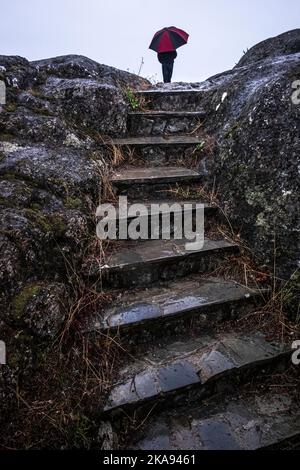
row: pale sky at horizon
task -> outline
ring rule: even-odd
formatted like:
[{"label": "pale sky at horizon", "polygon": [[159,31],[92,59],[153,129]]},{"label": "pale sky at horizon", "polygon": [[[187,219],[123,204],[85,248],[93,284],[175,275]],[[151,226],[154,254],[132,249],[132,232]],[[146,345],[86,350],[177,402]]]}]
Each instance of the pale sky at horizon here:
[{"label": "pale sky at horizon", "polygon": [[160,65],[157,60],[156,54],[148,49],[153,33],[165,26],[175,25],[187,31],[190,35],[189,44],[179,49],[174,71],[173,81],[200,81],[231,68],[238,62],[244,50],[265,39],[300,27],[300,15],[299,0],[152,0],[148,1],[128,0],[124,1],[84,0],[11,0],[5,3],[1,0],[0,55],[19,55],[34,60],[68,54],[82,54],[100,63],[137,73],[143,56],[145,62],[140,75],[161,81]]}]

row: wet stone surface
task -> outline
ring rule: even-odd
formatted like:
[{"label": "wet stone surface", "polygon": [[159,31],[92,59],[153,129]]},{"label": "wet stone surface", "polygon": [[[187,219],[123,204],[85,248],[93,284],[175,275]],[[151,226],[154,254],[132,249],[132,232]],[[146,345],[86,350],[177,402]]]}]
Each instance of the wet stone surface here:
[{"label": "wet stone surface", "polygon": [[[278,343],[269,344],[262,335],[253,333],[252,335],[227,334],[219,337],[209,336],[202,339],[202,343],[196,340],[181,345],[181,352],[178,353],[178,343],[170,343],[168,347],[155,347],[154,343],[151,350],[140,356],[120,373],[119,384],[114,387],[108,399],[105,409],[109,410],[130,405],[140,406],[145,399],[157,399],[170,392],[177,392],[187,387],[197,386],[201,387],[213,379],[217,379],[224,374],[230,375],[232,370],[241,370],[248,367],[254,367],[268,361],[280,363],[283,351],[287,354],[288,348]],[[240,350],[244,351],[242,356]]]},{"label": "wet stone surface", "polygon": [[138,136],[150,136],[166,134],[168,135],[190,133],[198,128],[205,115],[204,112],[167,112],[163,113],[163,112],[132,113],[129,117],[128,130],[131,135]]},{"label": "wet stone surface", "polygon": [[218,304],[222,305],[228,302],[249,299],[259,293],[255,291],[248,289],[234,282],[226,281],[216,278],[204,280],[183,280],[171,283],[163,287],[149,289],[140,291],[133,294],[129,293],[125,294],[118,300],[114,306],[105,312],[101,322],[103,329],[119,328],[136,324],[144,324],[147,320],[176,316],[192,311],[199,313],[200,309],[204,309],[209,306]]},{"label": "wet stone surface", "polygon": [[184,109],[186,111],[203,111],[203,92],[200,90],[174,90],[165,87],[161,90],[151,90],[139,93],[144,96],[147,101],[147,105],[148,109],[154,110],[173,111],[180,111]]},{"label": "wet stone surface", "polygon": [[196,405],[178,409],[176,415],[173,411],[165,413],[147,423],[147,429],[142,430],[128,446],[131,449],[172,450],[254,450],[270,446],[290,438],[300,433],[300,415],[298,403],[283,395],[258,392],[254,394],[237,394],[230,396],[218,396],[217,400],[207,400],[200,408]]},{"label": "wet stone surface", "polygon": [[100,268],[103,283],[119,287],[147,286],[156,282],[177,279],[186,275],[194,273],[202,273],[212,271],[217,267],[227,254],[237,253],[239,251],[238,246],[224,240],[210,240],[206,239],[202,249],[187,250],[186,247],[187,240],[154,240],[139,242],[133,242],[127,241],[123,250],[121,246],[118,252],[112,254],[110,258],[105,265],[99,267],[97,260],[92,264],[88,266],[88,271],[87,275],[91,278],[98,278]]},{"label": "wet stone surface", "polygon": [[199,174],[191,169],[177,167],[143,168],[133,167],[131,168],[125,168],[121,169],[114,174],[112,178],[112,183],[115,185],[121,185],[125,186],[126,184],[130,185],[135,184],[167,184],[171,182],[178,182],[186,180],[191,181],[199,179]]}]

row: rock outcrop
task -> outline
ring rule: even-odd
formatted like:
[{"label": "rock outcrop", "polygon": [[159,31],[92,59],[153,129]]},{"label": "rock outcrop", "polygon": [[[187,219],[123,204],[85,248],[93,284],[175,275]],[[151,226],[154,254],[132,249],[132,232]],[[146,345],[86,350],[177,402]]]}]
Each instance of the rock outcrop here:
[{"label": "rock outcrop", "polygon": [[[217,187],[223,207],[234,226],[239,230],[254,254],[265,264],[272,268],[275,263],[276,276],[287,281],[292,277],[295,286],[299,288],[299,245],[300,241],[299,212],[299,199],[300,107],[299,100],[291,99],[300,95],[298,82],[300,78],[300,28],[265,41],[250,49],[233,69],[213,77],[202,83],[171,85],[170,90],[190,89],[190,110],[200,109],[206,112],[205,128],[209,135],[213,136],[216,142],[214,155],[203,160],[200,167],[210,187]],[[179,109],[181,105],[179,95],[173,102]],[[293,302],[293,312],[296,317],[298,307]]]},{"label": "rock outcrop", "polygon": [[6,85],[6,104],[0,112],[0,247],[1,252],[0,271],[0,340],[5,341],[9,366],[0,368],[1,401],[7,409],[0,412],[7,425],[13,420],[5,415],[15,408],[15,390],[18,383],[22,383],[27,393],[35,376],[46,356],[45,352],[51,345],[63,328],[71,305],[76,298],[68,269],[80,270],[83,257],[87,253],[96,235],[94,214],[102,189],[102,177],[110,163],[109,154],[99,144],[105,136],[121,135],[126,133],[126,120],[129,106],[125,90],[148,87],[147,80],[95,62],[82,56],[66,56],[31,63],[20,57],[0,56],[0,78]]},{"label": "rock outcrop", "polygon": [[[0,370],[1,403],[7,403],[2,417],[10,424],[9,409],[14,409],[15,389],[22,397],[22,391],[30,397],[30,385],[37,388],[32,372],[48,366],[44,351],[63,329],[76,293],[70,278],[78,278],[75,269],[80,270],[95,236],[94,212],[102,190],[103,176],[111,160],[102,140],[127,137],[129,104],[126,89],[147,89],[150,85],[147,80],[94,62],[82,56],[69,56],[30,62],[20,57],[0,56],[0,80],[4,80],[7,88],[7,102],[0,114],[0,238],[1,258],[0,265],[1,309],[0,314],[1,340],[6,340],[10,366]],[[296,291],[299,279],[299,199],[300,105],[292,98],[294,82],[300,79],[300,29],[262,43],[248,51],[234,69],[197,84],[176,84],[163,89],[157,85],[151,99],[153,122],[148,112],[141,122],[138,115],[132,118],[132,129],[138,128],[150,151],[144,154],[145,161],[160,166],[165,159],[168,165],[174,156],[172,144],[182,153],[186,146],[194,145],[202,155],[197,174],[187,169],[183,172],[186,185],[192,175],[209,187],[217,188],[224,211],[233,226],[238,229],[254,255],[263,264],[276,269],[276,277],[292,282],[283,293],[295,318],[297,313]],[[202,253],[181,272],[175,256],[183,256],[182,247],[172,245],[169,251],[163,246],[163,256],[172,258],[172,269],[161,270],[149,256],[146,274],[133,269],[136,279],[126,278],[124,284],[135,286],[146,279],[148,283],[170,279],[172,273],[181,278],[191,272],[209,271],[208,266],[201,266]],[[204,128],[210,139],[212,152],[203,152],[204,141],[183,134],[191,131],[191,120],[197,120],[205,116]],[[71,351],[76,363],[70,371],[71,381],[58,377],[62,392],[71,391],[80,371],[76,361],[86,352],[84,344],[83,351],[75,345]],[[85,416],[74,417],[71,411],[69,418],[79,425],[85,427]],[[235,253],[236,246],[224,242],[224,252]],[[164,140],[162,134],[171,132],[176,136]],[[212,242],[213,248],[219,256],[218,242]],[[162,150],[160,136],[170,151]],[[133,149],[139,145],[139,138],[131,144]],[[133,260],[140,260],[142,255],[136,252]],[[192,93],[171,93],[177,90],[184,90]],[[45,404],[49,400],[48,391],[44,394]],[[94,256],[98,274],[100,264]],[[87,298],[89,309],[94,300]],[[123,262],[120,278],[124,279]],[[144,136],[146,127],[151,137]],[[107,364],[106,351],[101,351]],[[99,363],[99,348],[95,357]],[[212,301],[216,301],[214,287]]]},{"label": "rock outcrop", "polygon": [[45,278],[63,281],[64,261],[62,254],[73,253],[75,258],[79,259],[89,234],[94,233],[93,208],[98,200],[101,187],[101,172],[104,168],[106,155],[99,151],[99,142],[105,136],[121,135],[126,133],[128,105],[125,88],[142,88],[148,85],[147,81],[131,74],[100,64],[81,56],[68,56],[32,62],[20,57],[0,56],[0,78],[6,83],[7,95],[6,105],[0,114],[1,238],[2,265],[0,275],[4,309],[9,310],[7,303],[28,282],[38,282]]}]

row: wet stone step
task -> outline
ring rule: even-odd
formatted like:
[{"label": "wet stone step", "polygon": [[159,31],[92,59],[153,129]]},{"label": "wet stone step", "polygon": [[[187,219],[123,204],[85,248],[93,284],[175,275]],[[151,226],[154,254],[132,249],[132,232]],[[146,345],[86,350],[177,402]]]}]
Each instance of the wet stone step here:
[{"label": "wet stone step", "polygon": [[162,136],[158,135],[159,136],[153,136],[133,137],[123,138],[111,140],[103,143],[118,146],[133,146],[137,147],[154,146],[191,146],[203,143],[202,142],[202,138],[195,136],[183,135],[165,136],[167,135]]},{"label": "wet stone step", "polygon": [[152,185],[159,184],[181,183],[186,181],[190,182],[199,181],[201,177],[197,172],[186,168],[174,167],[165,167],[155,168],[151,167],[146,168],[142,167],[143,168],[136,167],[120,169],[119,171],[115,172],[110,181],[116,186],[120,187],[130,187],[134,184],[148,184]]},{"label": "wet stone step", "polygon": [[120,239],[120,228],[125,224],[129,228],[133,222],[135,224],[139,221],[140,226],[146,226],[149,233],[160,239],[166,238],[166,230],[173,239],[178,221],[184,226],[184,217],[188,216],[192,218],[192,229],[196,230],[196,216],[201,207],[203,207],[206,227],[210,223],[212,216],[218,217],[218,208],[214,205],[193,200],[179,201],[167,199],[161,199],[149,201],[144,201],[144,197],[136,201],[124,201],[120,200],[118,204],[107,204],[107,212],[104,212],[105,204],[101,205],[101,214],[98,212],[97,221],[101,221],[105,217],[106,224],[116,225],[117,233],[116,240]]},{"label": "wet stone step", "polygon": [[133,136],[152,136],[181,134],[190,133],[197,130],[205,117],[204,111],[197,111],[191,112],[179,111],[175,112],[171,111],[149,111],[147,112],[139,112],[129,113],[128,118],[128,123],[127,125],[128,133]]},{"label": "wet stone step", "polygon": [[[203,203],[199,201],[189,199],[185,200],[159,199],[161,200],[148,200],[144,201],[138,200],[132,200],[128,201],[127,207],[137,204],[142,204],[147,210],[148,214],[153,216],[161,214],[169,213],[170,208],[174,208],[174,213],[183,212],[184,210],[191,211],[195,211],[197,205],[204,205],[205,215],[212,215],[218,213],[218,207],[212,204],[207,203]],[[124,220],[125,217],[129,221],[135,217],[134,215],[128,213],[124,204],[124,216],[121,210],[120,213],[120,205],[114,205],[116,212],[117,219]]]},{"label": "wet stone step", "polygon": [[204,110],[194,111],[172,111],[154,110],[150,110],[148,111],[138,111],[130,112],[127,114],[131,117],[147,117],[151,118],[162,117],[172,117],[176,118],[195,117],[204,118],[206,114]]},{"label": "wet stone step", "polygon": [[159,135],[136,137],[132,137],[112,140],[105,142],[102,144],[108,146],[114,145],[120,148],[122,154],[126,157],[127,154],[132,157],[132,151],[134,154],[134,158],[143,160],[147,163],[152,165],[163,166],[167,164],[180,166],[180,162],[185,162],[192,158],[195,160],[195,156],[203,157],[202,151],[205,143],[201,137],[189,135]]},{"label": "wet stone step", "polygon": [[163,89],[159,89],[153,90],[153,89],[135,92],[137,96],[142,96],[145,101],[147,109],[151,110],[172,111],[202,111],[203,98],[205,91],[197,89],[182,90],[178,89],[174,89],[165,86]]},{"label": "wet stone step", "polygon": [[162,166],[156,167],[140,167],[122,168],[112,176],[111,182],[116,189],[119,195],[125,195],[131,199],[142,200],[151,198],[158,200],[172,195],[172,191],[185,188],[191,188],[195,185],[200,183],[204,179],[198,172],[182,167]]},{"label": "wet stone step", "polygon": [[165,405],[165,400],[168,399],[168,406],[173,406],[170,396],[176,394],[176,407],[180,400],[180,395],[186,400],[186,393],[191,392],[189,398],[198,396],[197,392],[203,397],[205,393],[211,393],[210,386],[213,382],[214,389],[217,390],[217,380],[224,382],[226,377],[227,386],[231,379],[241,381],[249,376],[249,371],[253,374],[255,369],[268,368],[269,363],[275,366],[286,364],[290,357],[290,348],[284,346],[280,343],[271,343],[266,341],[263,335],[256,333],[248,334],[228,333],[217,336],[202,336],[201,338],[188,340],[183,343],[171,343],[163,348],[153,347],[151,351],[144,355],[138,355],[136,362],[129,363],[120,374],[118,382],[112,389],[105,406],[105,411],[120,410],[135,410],[154,401],[159,400]]},{"label": "wet stone step", "polygon": [[300,411],[299,402],[293,393],[286,392],[285,394],[281,393],[274,387],[272,392],[260,389],[250,393],[248,389],[238,388],[235,393],[225,393],[204,401],[200,405],[196,403],[157,415],[150,416],[145,426],[134,434],[131,441],[127,446],[128,449],[157,450],[257,450],[275,447],[278,449],[287,447],[289,442],[299,441],[300,433]]},{"label": "wet stone step", "polygon": [[[199,316],[201,324],[208,326],[212,322],[232,319],[231,313],[237,310],[240,317],[248,310],[244,304],[252,306],[263,301],[263,295],[267,296],[267,291],[247,288],[233,281],[226,281],[216,278],[203,279],[195,278],[185,278],[185,279],[150,289],[126,293],[119,297],[112,307],[93,320],[89,328],[93,331],[97,330],[108,331],[112,334],[117,331],[122,335],[128,333],[128,337],[132,337],[134,329],[138,335],[149,339],[146,333],[150,329],[156,334],[161,332],[165,334],[171,330],[171,322],[176,323],[183,319]],[[238,309],[232,308],[238,303]]]},{"label": "wet stone step", "polygon": [[119,247],[117,251],[107,260],[105,265],[99,265],[97,260],[89,266],[88,275],[96,280],[101,277],[101,282],[117,287],[122,287],[145,286],[161,280],[171,280],[182,277],[188,274],[197,273],[212,272],[222,261],[226,255],[240,252],[238,246],[225,240],[210,240],[206,239],[203,248],[192,250],[186,248],[189,241],[185,239],[179,240],[152,240],[139,242],[128,241],[123,245]]}]

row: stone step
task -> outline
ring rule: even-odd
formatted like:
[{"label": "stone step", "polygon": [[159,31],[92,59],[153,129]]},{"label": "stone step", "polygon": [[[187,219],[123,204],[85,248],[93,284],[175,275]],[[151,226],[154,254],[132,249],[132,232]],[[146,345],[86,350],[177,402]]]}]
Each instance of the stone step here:
[{"label": "stone step", "polygon": [[202,249],[188,250],[186,244],[191,242],[185,239],[179,240],[160,240],[136,241],[126,241],[122,246],[118,246],[118,250],[114,253],[106,260],[106,264],[101,266],[96,260],[89,267],[88,273],[91,278],[97,279],[101,278],[101,282],[118,287],[146,286],[155,282],[176,279],[191,273],[201,273],[214,271],[226,255],[240,252],[238,246],[225,240],[210,240],[206,239]]},{"label": "stone step", "polygon": [[170,190],[174,189],[174,186],[179,185],[181,188],[191,186],[202,181],[203,177],[198,172],[182,167],[163,166],[161,167],[137,167],[123,168],[114,173],[111,179],[111,182],[116,189],[119,195],[127,195],[129,199],[142,200],[151,198],[160,200],[164,196],[166,197]]},{"label": "stone step", "polygon": [[[129,227],[132,222],[136,223],[137,218],[140,224],[147,227],[148,232],[153,234],[160,239],[165,237],[163,222],[167,223],[167,229],[173,239],[174,237],[175,225],[175,221],[184,223],[184,218],[187,214],[192,217],[194,231],[196,227],[196,218],[197,210],[200,206],[204,208],[205,225],[210,224],[212,216],[218,217],[218,208],[214,205],[193,200],[186,200],[179,201],[168,199],[148,200],[144,202],[144,198],[136,201],[130,200],[123,203],[120,200],[118,204],[107,204],[108,215],[105,214],[105,220],[107,224],[115,224],[117,228],[117,239],[119,239],[119,230],[121,225]],[[145,212],[140,212],[142,209],[137,207],[141,205]],[[99,221],[102,219],[99,216]]]},{"label": "stone step", "polygon": [[158,185],[176,183],[197,182],[201,181],[201,175],[195,171],[186,168],[170,167],[161,167],[157,168],[149,167],[148,168],[140,167],[123,168],[113,174],[111,181],[114,186],[123,187],[130,187],[134,184]]},{"label": "stone step", "polygon": [[[144,354],[140,354],[121,371],[117,382],[112,389],[105,405],[104,411],[121,411],[138,413],[138,410],[145,406],[150,407],[158,400],[164,409],[168,407],[178,406],[182,398],[185,402],[189,400],[193,401],[197,398],[208,396],[213,392],[217,392],[224,382],[228,386],[236,381],[240,383],[249,378],[249,373],[253,374],[259,370],[285,365],[291,357],[291,350],[280,343],[271,343],[266,340],[263,335],[257,333],[245,334],[233,332],[207,336],[203,335],[199,338],[167,344],[162,347],[154,346]],[[155,406],[159,409],[159,402]]]},{"label": "stone step", "polygon": [[283,394],[280,388],[276,390],[276,377],[274,377],[274,385],[272,390],[260,388],[249,393],[249,389],[245,387],[239,388],[231,393],[224,393],[206,400],[200,406],[196,403],[181,407],[177,410],[166,411],[158,416],[154,414],[149,416],[145,425],[134,432],[131,442],[126,443],[128,449],[136,449],[157,451],[164,450],[174,451],[179,450],[254,450],[276,448],[287,448],[289,442],[299,442],[300,436],[300,414],[299,401],[291,391],[287,391]]},{"label": "stone step", "polygon": [[117,146],[120,150],[125,158],[128,156],[152,165],[163,166],[167,164],[180,165],[180,162],[185,162],[189,159],[202,158],[203,154],[203,145],[205,145],[203,138],[192,135],[165,135],[159,135],[123,138],[104,141],[102,145],[110,146],[113,145]]},{"label": "stone step", "polygon": [[195,319],[193,322],[194,328],[198,319],[201,328],[208,327],[217,322],[233,320],[237,317],[241,317],[263,301],[267,291],[247,288],[233,281],[227,281],[216,278],[203,279],[194,276],[148,289],[126,292],[117,299],[112,307],[101,313],[98,318],[93,317],[93,321],[89,326],[89,331],[99,330],[103,332],[108,332],[112,334],[119,333],[122,338],[126,337],[132,343],[145,342],[161,336],[173,336],[175,327],[177,333],[185,330],[184,325],[188,320]]},{"label": "stone step", "polygon": [[[174,213],[180,213],[184,211],[195,211],[197,205],[204,205],[205,215],[208,216],[213,215],[217,213],[219,209],[216,205],[211,204],[189,199],[185,200],[163,199],[159,200],[148,200],[144,201],[138,200],[128,200],[128,206],[136,204],[143,204],[148,212],[149,216],[156,216],[160,214],[164,214],[169,212],[169,207],[174,207]],[[115,208],[116,212],[116,216],[118,220],[122,220],[127,219],[129,222],[136,217],[130,214],[123,215],[119,210],[119,205],[112,204]]]},{"label": "stone step", "polygon": [[193,118],[195,117],[200,118],[204,118],[206,114],[204,110],[194,111],[172,111],[154,110],[150,110],[148,111],[134,111],[127,113],[131,117],[137,117],[141,118],[145,117],[150,118],[162,117],[173,118]]},{"label": "stone step", "polygon": [[121,147],[123,146],[130,147],[144,147],[149,146],[153,147],[178,146],[183,147],[196,145],[200,143],[201,144],[202,140],[200,137],[188,135],[174,135],[170,136],[164,135],[160,135],[156,136],[152,136],[132,137],[115,139],[103,142],[105,144],[109,144]]},{"label": "stone step", "polygon": [[162,89],[152,89],[136,92],[137,97],[142,97],[145,101],[145,105],[147,109],[152,110],[175,111],[203,111],[203,98],[205,91],[197,89],[175,89],[171,87],[165,87]]},{"label": "stone step", "polygon": [[142,136],[169,135],[190,133],[198,129],[200,124],[205,117],[204,111],[148,111],[144,112],[133,112],[128,114],[128,123],[127,125],[128,133],[133,136]]}]

